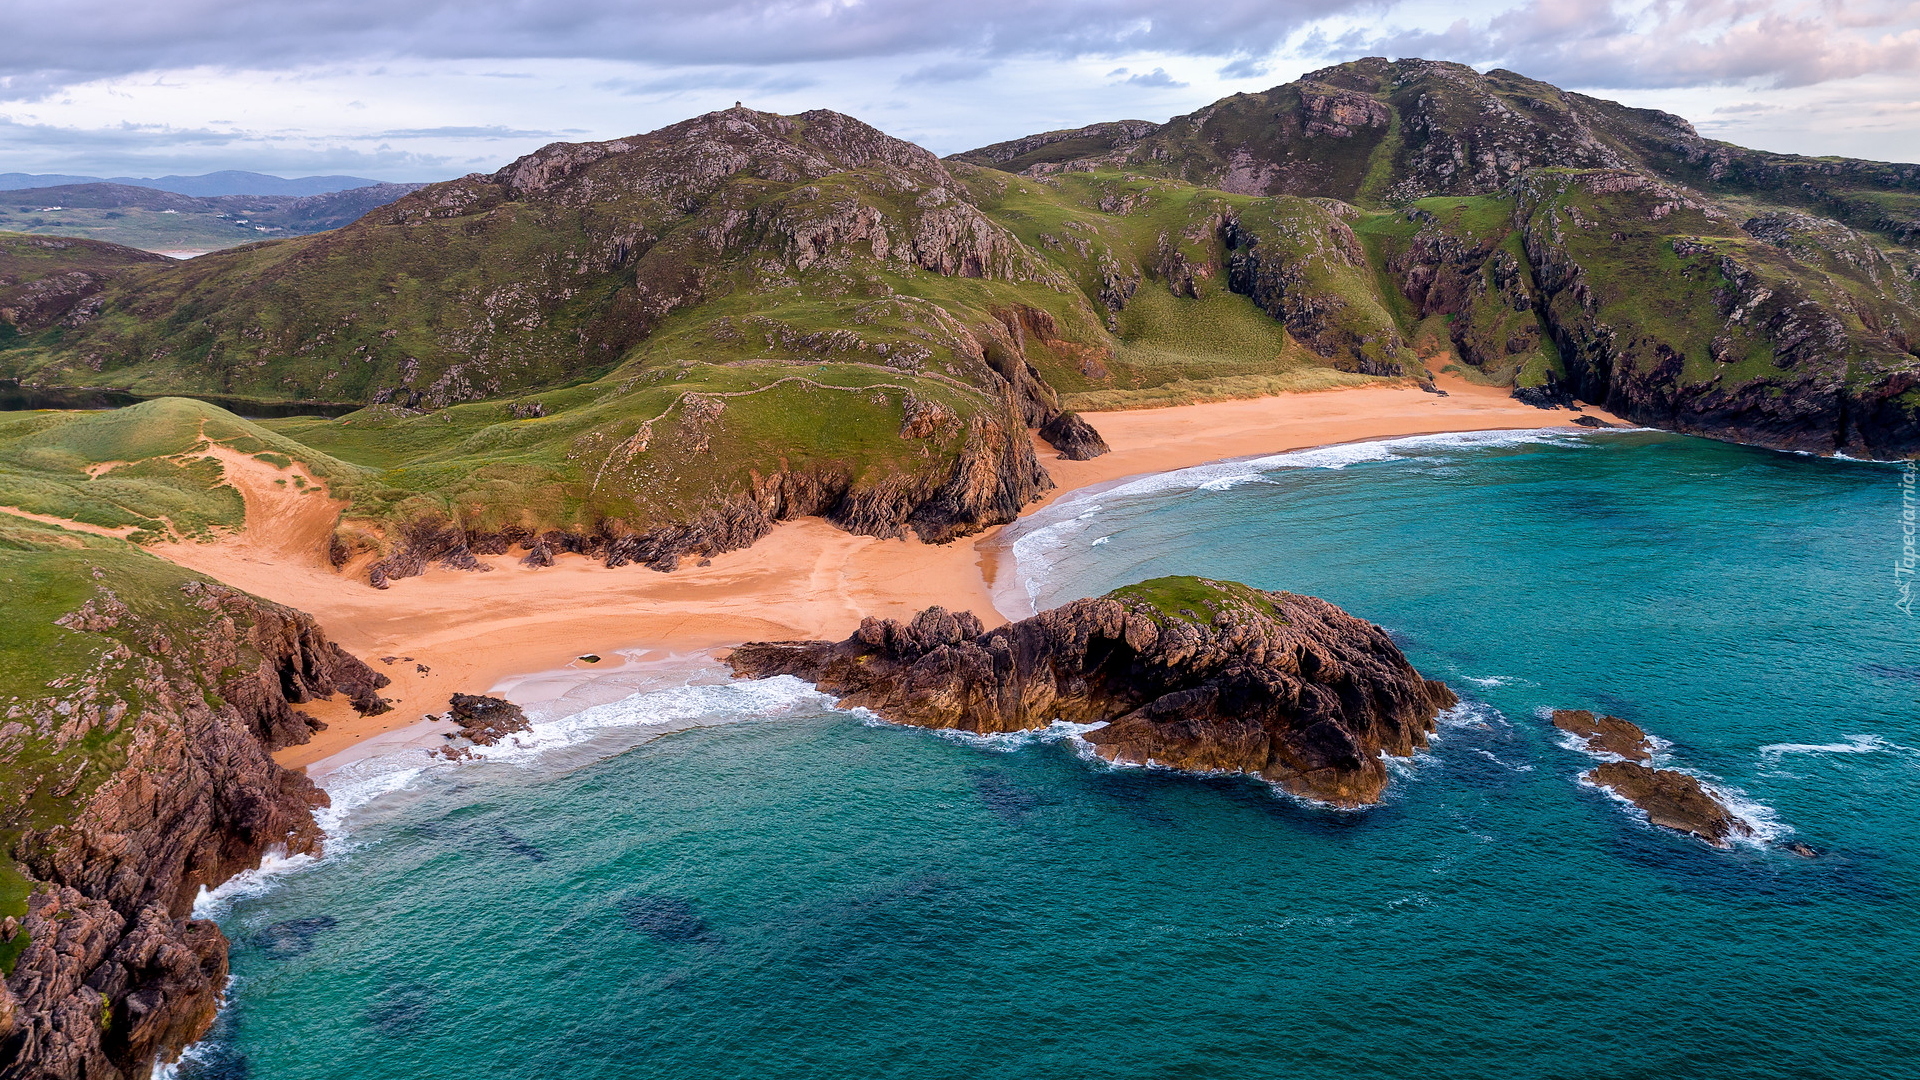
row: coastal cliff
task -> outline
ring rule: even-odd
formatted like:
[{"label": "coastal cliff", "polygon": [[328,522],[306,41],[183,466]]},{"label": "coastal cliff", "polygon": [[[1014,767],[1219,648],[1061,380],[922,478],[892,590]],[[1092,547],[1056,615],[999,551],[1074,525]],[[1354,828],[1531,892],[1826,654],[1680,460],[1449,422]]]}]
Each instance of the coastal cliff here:
[{"label": "coastal cliff", "polygon": [[[475,556],[526,548],[525,565],[550,566],[556,553],[577,553],[611,567],[636,564],[668,572],[686,557],[701,558],[748,547],[782,522],[814,514],[851,533],[894,539],[913,534],[925,542],[942,543],[1015,519],[1023,507],[1054,487],[1023,427],[1005,418],[977,415],[957,436],[946,471],[925,467],[884,470],[879,462],[828,461],[766,473],[751,469],[732,490],[708,488],[702,501],[654,507],[653,522],[637,515],[573,521],[563,528],[481,521],[440,513],[427,513],[389,531],[382,542],[385,552],[365,570],[370,583],[383,589],[392,580],[418,575],[432,562],[458,569],[475,569]],[[656,461],[668,459],[691,475],[698,472],[701,457],[714,469],[714,454],[692,442],[656,447]],[[351,529],[337,535],[328,555],[338,567],[358,553]],[[914,433],[911,406],[899,440],[909,447],[917,440],[937,443],[943,432]],[[614,461],[595,475],[619,483],[628,481],[628,462]],[[648,476],[645,467],[633,469],[631,483],[638,490]],[[940,420],[949,428],[963,427],[950,411]]]},{"label": "coastal cliff", "polygon": [[188,917],[197,893],[256,865],[269,852],[317,854],[322,839],[312,813],[327,800],[304,776],[275,764],[272,750],[306,742],[317,725],[293,706],[342,692],[365,714],[388,708],[376,692],[389,681],[327,639],[307,615],[204,580],[115,542],[9,523],[0,532],[0,569],[18,591],[2,634],[10,659],[0,731],[0,835],[9,856],[0,868],[0,935],[0,1078],[16,1080],[141,1077],[206,1032],[227,977],[227,942],[213,923]]},{"label": "coastal cliff", "polygon": [[740,646],[727,660],[737,675],[758,678],[792,674],[895,722],[984,733],[1030,730],[1060,721],[1106,724],[1083,737],[1110,761],[1259,776],[1297,795],[1346,807],[1379,802],[1388,780],[1381,754],[1407,756],[1426,744],[1437,713],[1458,700],[1442,683],[1423,679],[1381,629],[1316,598],[1258,590],[1243,585],[1184,577],[1155,579],[1089,600],[1085,598],[988,632],[974,615],[929,608],[909,622],[868,618],[846,641],[766,642]]}]

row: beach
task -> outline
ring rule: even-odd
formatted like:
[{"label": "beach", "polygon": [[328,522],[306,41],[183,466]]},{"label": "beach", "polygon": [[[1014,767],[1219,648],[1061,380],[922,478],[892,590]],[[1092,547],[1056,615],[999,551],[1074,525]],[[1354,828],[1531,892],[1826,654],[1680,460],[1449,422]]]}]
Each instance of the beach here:
[{"label": "beach", "polygon": [[[333,640],[394,680],[383,692],[395,708],[379,716],[361,717],[341,698],[301,706],[328,726],[310,742],[275,755],[286,767],[307,767],[444,710],[452,692],[484,693],[504,680],[531,672],[578,669],[582,678],[620,665],[623,653],[696,653],[752,640],[844,637],[866,616],[905,618],[932,604],[972,611],[990,626],[1007,621],[992,599],[1005,526],[944,545],[852,535],[814,517],[780,524],[758,544],[665,574],[636,566],[610,570],[582,556],[562,555],[551,568],[526,569],[515,555],[480,557],[486,572],[439,568],[374,590],[350,566],[337,572],[323,558],[324,542],[340,504],[281,481],[296,473],[233,454],[221,456],[247,503],[248,529],[223,541],[156,545],[153,552],[259,596],[311,613]],[[1378,386],[1144,410],[1086,414],[1113,451],[1090,461],[1062,461],[1049,446],[1035,444],[1057,487],[1023,512],[1027,514],[1068,493],[1132,476],[1332,444],[1455,431],[1572,427],[1573,413],[1525,406],[1504,391],[1441,375],[1445,397],[1412,387]],[[1586,413],[1625,424],[1598,409]]]}]

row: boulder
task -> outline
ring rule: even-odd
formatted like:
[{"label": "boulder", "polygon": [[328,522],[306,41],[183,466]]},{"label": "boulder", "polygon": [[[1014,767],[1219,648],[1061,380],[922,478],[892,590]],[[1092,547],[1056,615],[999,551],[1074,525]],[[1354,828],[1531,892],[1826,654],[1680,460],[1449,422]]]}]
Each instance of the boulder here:
[{"label": "boulder", "polygon": [[1069,460],[1089,460],[1107,453],[1110,449],[1096,429],[1077,413],[1067,411],[1060,413],[1039,428],[1040,436],[1059,451],[1062,458]]},{"label": "boulder", "polygon": [[494,745],[509,734],[529,730],[531,725],[524,712],[519,706],[502,698],[455,693],[450,700],[450,718],[461,728],[461,734],[477,745]]},{"label": "boulder", "polygon": [[1651,760],[1652,744],[1646,733],[1636,725],[1614,716],[1598,716],[1589,710],[1556,710],[1551,714],[1554,726],[1584,739],[1590,752],[1616,755],[1632,761],[1647,762]]}]

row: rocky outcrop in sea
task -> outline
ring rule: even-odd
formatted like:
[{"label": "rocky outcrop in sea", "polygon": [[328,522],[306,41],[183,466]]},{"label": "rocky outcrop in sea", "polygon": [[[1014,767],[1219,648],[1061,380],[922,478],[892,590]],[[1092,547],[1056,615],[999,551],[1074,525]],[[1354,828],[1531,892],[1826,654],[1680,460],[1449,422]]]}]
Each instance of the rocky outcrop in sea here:
[{"label": "rocky outcrop in sea", "polygon": [[[1653,767],[1654,740],[1636,724],[1614,716],[1599,715],[1587,710],[1554,710],[1551,715],[1553,726],[1583,739],[1587,753],[1612,758],[1582,776],[1582,780],[1615,794],[1646,813],[1651,824],[1697,837],[1715,848],[1729,848],[1733,840],[1753,837],[1753,826],[1733,812],[1716,792],[1688,773]],[[1806,845],[1789,845],[1799,854]]]},{"label": "rocky outcrop in sea", "polygon": [[985,733],[1032,730],[1060,721],[1105,724],[1081,736],[1103,757],[1115,762],[1257,776],[1299,796],[1344,807],[1379,802],[1388,781],[1382,754],[1405,756],[1426,745],[1437,714],[1458,700],[1445,685],[1421,677],[1383,630],[1320,599],[1195,578],[1162,578],[1071,603],[988,632],[974,615],[930,607],[908,622],[869,618],[845,641],[764,642],[740,646],[727,660],[737,675],[749,677],[797,676],[893,722]]}]

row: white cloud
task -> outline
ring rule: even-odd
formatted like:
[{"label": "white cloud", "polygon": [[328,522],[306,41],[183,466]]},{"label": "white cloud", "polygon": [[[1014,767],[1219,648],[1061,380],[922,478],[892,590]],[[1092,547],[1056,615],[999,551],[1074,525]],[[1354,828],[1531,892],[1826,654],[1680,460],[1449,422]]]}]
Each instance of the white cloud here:
[{"label": "white cloud", "polygon": [[1397,55],[1438,57],[1485,66],[1502,65],[1560,85],[1621,89],[1744,84],[1788,89],[1874,74],[1911,73],[1920,65],[1920,3],[1904,0],[1812,3],[1772,0],[1531,0],[1491,14],[1482,22],[1459,18],[1440,29],[1412,28],[1374,35],[1351,34],[1339,43]]},{"label": "white cloud", "polygon": [[68,0],[36,19],[10,22],[0,81],[14,88],[0,142],[10,170],[116,175],[239,169],[359,173],[384,179],[430,179],[493,168],[552,139],[609,139],[652,129],[735,101],[782,112],[837,108],[943,154],[1042,130],[1120,118],[1166,119],[1235,92],[1262,90],[1317,66],[1370,54],[1417,55],[1513,69],[1557,84],[1687,115],[1707,134],[1777,150],[1920,159],[1920,133],[1910,121],[1919,92],[1920,3],[1913,0],[1467,0],[1233,0],[1201,6],[1162,0],[861,0],[716,0],[700,5],[660,0],[478,0],[459,6],[443,0],[158,0],[148,5]]}]

